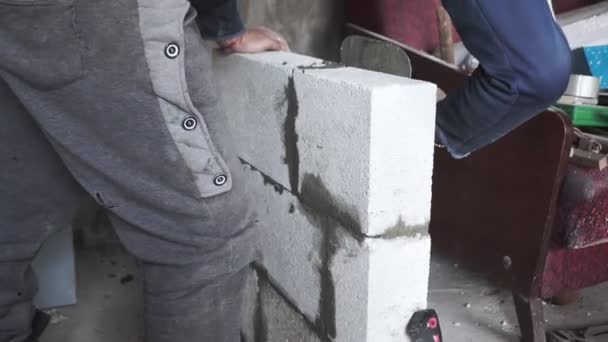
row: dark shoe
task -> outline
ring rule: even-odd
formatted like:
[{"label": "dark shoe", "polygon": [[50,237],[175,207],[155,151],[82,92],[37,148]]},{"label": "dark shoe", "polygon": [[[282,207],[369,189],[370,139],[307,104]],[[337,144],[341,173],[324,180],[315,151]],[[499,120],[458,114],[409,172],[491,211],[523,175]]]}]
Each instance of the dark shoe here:
[{"label": "dark shoe", "polygon": [[30,338],[25,342],[36,342],[40,337],[49,324],[51,319],[51,316],[44,312],[39,310],[36,310],[32,323],[32,332]]},{"label": "dark shoe", "polygon": [[569,292],[563,293],[557,296],[555,296],[550,299],[550,303],[559,306],[563,306],[571,304],[577,301],[580,297],[580,292],[576,291],[573,291]]}]

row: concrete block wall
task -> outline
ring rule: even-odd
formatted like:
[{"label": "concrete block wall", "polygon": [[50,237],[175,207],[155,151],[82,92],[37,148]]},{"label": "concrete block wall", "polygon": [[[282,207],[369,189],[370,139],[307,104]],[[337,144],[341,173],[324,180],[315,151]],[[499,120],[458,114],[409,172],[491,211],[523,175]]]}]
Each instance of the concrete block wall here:
[{"label": "concrete block wall", "polygon": [[[330,64],[313,58],[285,53],[217,57],[216,62],[217,78],[234,133],[238,138],[238,148],[243,168],[233,172],[242,172],[255,195],[260,224],[259,260],[255,267],[259,285],[255,300],[250,300],[252,315],[244,325],[244,334],[247,341],[274,341],[269,332],[275,331],[291,315],[276,315],[277,298],[306,324],[297,324],[303,336],[313,335],[321,341],[406,341],[405,326],[413,312],[426,307],[430,252],[429,229],[436,89],[432,84]],[[264,295],[262,283],[271,285],[276,296]]]}]

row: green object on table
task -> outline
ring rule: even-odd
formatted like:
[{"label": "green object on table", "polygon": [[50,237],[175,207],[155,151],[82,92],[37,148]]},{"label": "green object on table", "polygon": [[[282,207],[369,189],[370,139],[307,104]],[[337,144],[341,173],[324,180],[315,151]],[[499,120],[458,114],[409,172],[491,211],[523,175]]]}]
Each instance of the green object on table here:
[{"label": "green object on table", "polygon": [[575,105],[569,104],[562,104],[558,103],[555,106],[565,111],[572,120],[574,126],[585,127],[608,127],[608,107],[591,105],[583,105],[579,104]]}]

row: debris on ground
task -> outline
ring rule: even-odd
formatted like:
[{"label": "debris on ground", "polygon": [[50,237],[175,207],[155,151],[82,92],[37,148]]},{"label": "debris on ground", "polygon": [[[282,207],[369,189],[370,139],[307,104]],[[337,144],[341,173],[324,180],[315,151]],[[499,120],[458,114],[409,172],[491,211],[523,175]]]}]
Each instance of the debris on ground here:
[{"label": "debris on ground", "polygon": [[127,285],[125,284],[132,282],[134,279],[133,275],[129,274],[120,279],[120,283],[123,285]]},{"label": "debris on ground", "polygon": [[484,296],[496,296],[500,294],[500,289],[496,288],[484,288],[481,293]]},{"label": "debris on ground", "polygon": [[63,321],[68,319],[67,317],[63,315],[56,309],[51,309],[44,311],[51,317],[50,320],[50,324],[52,325],[57,324]]}]

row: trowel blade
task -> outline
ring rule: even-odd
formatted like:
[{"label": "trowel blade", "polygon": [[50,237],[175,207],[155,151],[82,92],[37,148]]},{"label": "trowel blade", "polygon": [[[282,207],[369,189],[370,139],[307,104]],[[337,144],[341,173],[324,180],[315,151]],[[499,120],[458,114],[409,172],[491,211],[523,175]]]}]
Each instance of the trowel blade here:
[{"label": "trowel blade", "polygon": [[395,44],[371,38],[355,35],[351,35],[344,40],[341,47],[341,63],[348,66],[400,76],[411,78],[412,74],[412,69],[410,59],[404,50]]}]

